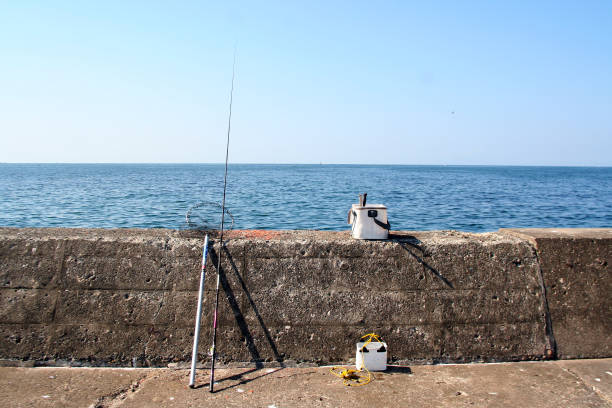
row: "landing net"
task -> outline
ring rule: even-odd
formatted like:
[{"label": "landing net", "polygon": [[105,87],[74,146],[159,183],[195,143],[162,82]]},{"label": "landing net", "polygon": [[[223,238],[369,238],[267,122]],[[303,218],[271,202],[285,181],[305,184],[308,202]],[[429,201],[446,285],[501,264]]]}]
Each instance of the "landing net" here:
[{"label": "landing net", "polygon": [[[182,229],[205,231],[210,230],[217,230],[221,228],[222,205],[218,203],[209,201],[202,201],[191,206],[187,211],[185,215],[185,222]],[[226,206],[224,210],[225,216],[226,214],[224,229],[227,231],[233,229],[234,223],[234,217]],[[227,223],[228,217],[231,223]]]}]

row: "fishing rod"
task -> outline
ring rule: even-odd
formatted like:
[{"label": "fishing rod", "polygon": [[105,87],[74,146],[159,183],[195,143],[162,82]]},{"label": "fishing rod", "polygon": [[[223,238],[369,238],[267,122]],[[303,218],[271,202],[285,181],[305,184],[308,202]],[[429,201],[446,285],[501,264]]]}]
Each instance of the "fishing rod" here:
[{"label": "fishing rod", "polygon": [[214,316],[213,321],[213,337],[211,351],[212,360],[211,363],[211,370],[209,388],[209,392],[213,393],[214,383],[214,372],[216,357],[216,342],[217,330],[219,297],[220,277],[220,272],[223,244],[224,222],[227,180],[229,146],[231,127],[232,108],[234,84],[235,72],[236,50],[234,50],[232,73],[232,78],[230,96],[226,149],[225,166],[224,181],[222,207],[221,223],[220,230],[220,242],[218,255],[216,288]]}]

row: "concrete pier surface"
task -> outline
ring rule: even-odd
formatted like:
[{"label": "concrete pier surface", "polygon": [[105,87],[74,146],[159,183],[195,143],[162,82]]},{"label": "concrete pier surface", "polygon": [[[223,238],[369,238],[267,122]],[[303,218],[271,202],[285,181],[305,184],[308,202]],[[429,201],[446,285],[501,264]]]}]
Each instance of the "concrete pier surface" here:
[{"label": "concrete pier surface", "polygon": [[7,407],[212,407],[374,407],[612,407],[612,359],[593,359],[589,360],[574,360],[485,364],[435,365],[419,365],[389,368],[387,372],[374,373],[373,381],[361,387],[345,387],[340,379],[331,375],[328,367],[298,368],[235,368],[218,370],[215,393],[208,393],[208,370],[198,370],[197,388],[191,389],[187,386],[189,371],[182,369],[166,369],[68,368],[44,367],[38,368],[6,367],[0,368],[0,406]]}]

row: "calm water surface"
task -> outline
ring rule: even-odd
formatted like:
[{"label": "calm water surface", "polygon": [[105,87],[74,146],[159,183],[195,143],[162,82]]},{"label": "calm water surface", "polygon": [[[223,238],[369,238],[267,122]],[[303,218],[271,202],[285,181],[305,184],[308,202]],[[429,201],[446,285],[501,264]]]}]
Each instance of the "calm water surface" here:
[{"label": "calm water surface", "polygon": [[[368,202],[387,204],[392,229],[423,230],[455,229],[466,231],[493,231],[503,227],[612,227],[612,168],[562,167],[424,166],[349,165],[229,165],[227,205],[235,218],[235,228],[346,230],[346,213],[361,192],[368,192]],[[185,228],[185,212],[194,204],[201,201],[222,201],[223,165],[179,164],[0,164],[0,226],[27,227],[101,227]]]}]

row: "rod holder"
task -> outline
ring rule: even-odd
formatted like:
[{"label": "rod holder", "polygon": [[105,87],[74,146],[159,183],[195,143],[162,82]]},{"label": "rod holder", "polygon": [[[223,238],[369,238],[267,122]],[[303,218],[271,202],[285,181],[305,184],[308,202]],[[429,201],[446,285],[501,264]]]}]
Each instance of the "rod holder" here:
[{"label": "rod holder", "polygon": [[366,204],[367,197],[367,193],[362,193],[364,194],[359,194],[359,203],[361,207],[364,207]]}]

